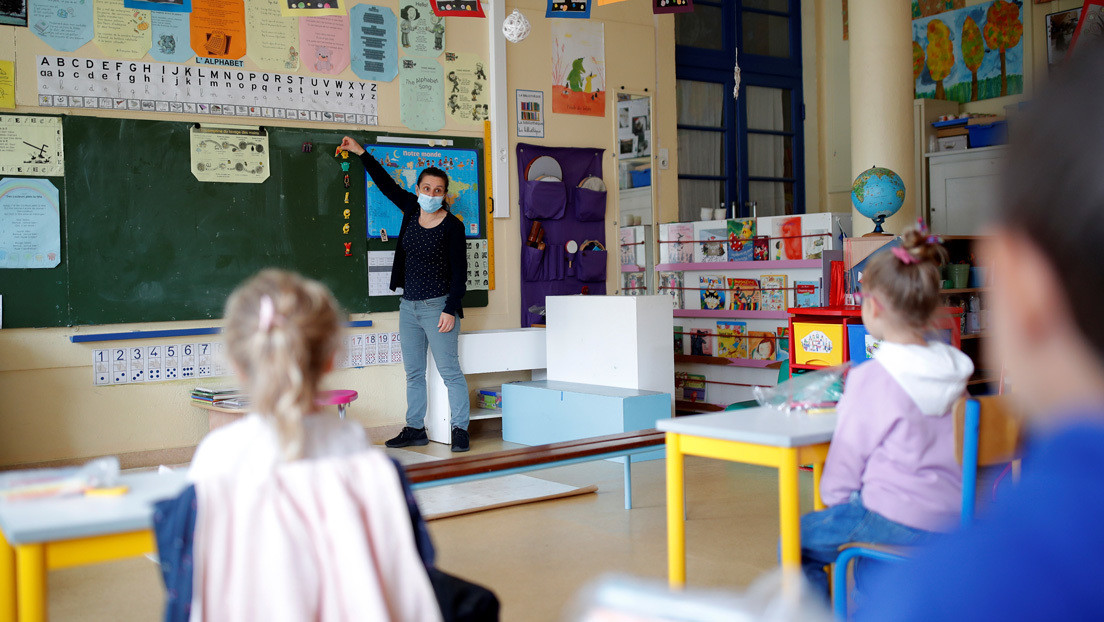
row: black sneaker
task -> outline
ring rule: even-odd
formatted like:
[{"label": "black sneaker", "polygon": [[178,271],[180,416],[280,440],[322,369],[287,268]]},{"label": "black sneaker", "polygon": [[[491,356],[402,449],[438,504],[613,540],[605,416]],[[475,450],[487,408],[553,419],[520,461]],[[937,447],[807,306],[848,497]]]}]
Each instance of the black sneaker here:
[{"label": "black sneaker", "polygon": [[427,445],[429,441],[426,433],[425,428],[418,428],[404,427],[397,436],[385,442],[386,446],[392,448],[398,448],[410,446],[422,446]]},{"label": "black sneaker", "polygon": [[465,452],[469,451],[469,435],[467,431],[453,426],[451,437],[452,437],[451,448],[451,452]]}]

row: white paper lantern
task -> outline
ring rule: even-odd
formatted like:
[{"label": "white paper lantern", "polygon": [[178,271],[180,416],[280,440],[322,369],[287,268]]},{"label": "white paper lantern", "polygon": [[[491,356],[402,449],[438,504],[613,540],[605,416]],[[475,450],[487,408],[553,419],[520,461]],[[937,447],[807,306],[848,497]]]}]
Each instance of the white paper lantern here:
[{"label": "white paper lantern", "polygon": [[738,64],[738,50],[735,51],[734,58],[734,88],[733,95],[734,99],[738,98],[741,80],[741,70]]},{"label": "white paper lantern", "polygon": [[508,41],[516,43],[525,39],[530,33],[531,29],[531,25],[525,16],[515,9],[510,15],[506,17],[503,23],[502,30],[503,34]]}]

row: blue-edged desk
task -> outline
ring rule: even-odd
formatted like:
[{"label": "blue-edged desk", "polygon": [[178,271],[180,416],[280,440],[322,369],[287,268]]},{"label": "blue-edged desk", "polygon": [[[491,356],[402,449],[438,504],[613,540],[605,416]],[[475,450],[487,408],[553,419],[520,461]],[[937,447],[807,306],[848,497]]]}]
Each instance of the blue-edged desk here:
[{"label": "blue-edged desk", "polygon": [[779,492],[781,559],[783,567],[800,568],[800,546],[799,465],[812,463],[814,478],[814,509],[823,509],[819,494],[820,477],[837,419],[835,412],[809,415],[802,412],[786,414],[770,408],[759,407],[721,413],[689,416],[657,421],[656,428],[666,432],[669,582],[672,587],[681,587],[686,581],[686,572],[683,456],[691,455],[777,468],[779,475]]},{"label": "blue-edged desk", "polygon": [[0,503],[0,622],[26,622],[47,620],[47,571],[138,556],[157,550],[152,528],[152,502],[179,494],[186,484],[185,474],[181,472],[166,473],[144,472],[121,475],[120,484],[130,487],[127,494],[114,497],[94,497],[78,496]]}]

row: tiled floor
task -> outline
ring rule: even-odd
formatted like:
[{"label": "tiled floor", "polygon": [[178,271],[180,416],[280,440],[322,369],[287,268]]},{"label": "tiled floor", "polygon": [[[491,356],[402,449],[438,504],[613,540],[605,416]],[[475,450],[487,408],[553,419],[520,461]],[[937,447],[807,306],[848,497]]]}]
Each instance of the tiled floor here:
[{"label": "tiled floor", "polygon": [[[583,587],[605,573],[622,573],[657,579],[666,577],[665,462],[651,461],[633,466],[635,509],[623,510],[622,465],[608,462],[590,463],[536,472],[536,476],[572,485],[598,484],[599,493],[433,521],[428,525],[438,551],[438,564],[442,569],[493,588],[502,602],[504,621],[560,621],[563,609]],[[740,588],[775,566],[778,528],[776,473],[770,469],[692,458],[686,464],[688,515],[688,583],[693,586]],[[145,558],[50,572],[50,614],[54,621],[109,621],[156,620],[161,616],[162,590],[157,566]],[[473,451],[491,451],[505,447],[496,427],[473,428]],[[802,474],[803,512],[811,508],[811,474]],[[433,444],[420,450],[443,456],[449,455],[447,446]]]}]

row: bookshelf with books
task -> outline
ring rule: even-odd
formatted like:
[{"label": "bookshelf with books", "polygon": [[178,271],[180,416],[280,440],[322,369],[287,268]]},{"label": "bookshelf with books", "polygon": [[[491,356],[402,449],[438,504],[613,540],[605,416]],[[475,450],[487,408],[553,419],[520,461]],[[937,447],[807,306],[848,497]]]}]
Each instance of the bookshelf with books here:
[{"label": "bookshelf with books", "polygon": [[[674,223],[660,226],[660,254],[664,261],[656,266],[658,293],[671,296],[673,303],[676,380],[676,409],[681,412],[705,412],[722,409],[729,404],[752,398],[753,386],[774,386],[787,353],[782,346],[788,343],[788,313],[798,305],[821,306],[827,304],[832,260],[842,261],[842,250],[817,248],[818,258],[754,260],[754,248],[737,248],[740,234],[724,242],[726,254],[720,261],[715,250],[695,253],[690,245],[698,242],[702,227],[695,234],[694,225],[705,225],[704,231],[721,231],[717,223]],[[736,223],[729,231],[749,228],[739,219],[733,219],[728,224]],[[754,236],[762,239],[760,246],[769,250],[772,236]],[[711,238],[698,246],[716,243]],[[727,252],[738,251],[731,261]],[[672,240],[671,248],[663,249]]]}]

